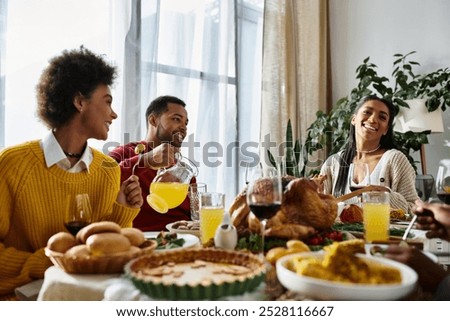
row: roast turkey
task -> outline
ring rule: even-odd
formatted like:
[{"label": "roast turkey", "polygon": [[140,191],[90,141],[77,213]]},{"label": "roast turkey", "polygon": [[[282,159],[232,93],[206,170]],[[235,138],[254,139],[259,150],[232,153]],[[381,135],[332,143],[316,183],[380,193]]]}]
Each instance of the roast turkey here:
[{"label": "roast turkey", "polygon": [[[298,178],[291,176],[285,176],[283,179],[284,193],[281,208],[274,217],[268,220],[265,236],[268,236],[289,239],[305,239],[318,230],[327,229],[332,226],[337,216],[337,201],[332,195],[324,194],[317,192],[318,186],[314,179],[304,178]],[[250,232],[259,233],[259,220],[251,213],[246,201],[246,188],[242,192],[237,195],[229,209],[233,222],[239,233],[244,234]],[[264,185],[259,187],[264,190]]]}]

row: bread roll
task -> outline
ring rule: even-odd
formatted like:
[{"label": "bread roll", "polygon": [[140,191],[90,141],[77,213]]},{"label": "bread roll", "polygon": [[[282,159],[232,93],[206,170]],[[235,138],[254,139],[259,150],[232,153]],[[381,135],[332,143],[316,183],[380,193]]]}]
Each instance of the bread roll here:
[{"label": "bread roll", "polygon": [[140,248],[135,246],[131,246],[127,253],[130,254],[136,254],[142,250]]},{"label": "bread roll", "polygon": [[69,249],[76,245],[77,243],[75,237],[71,234],[67,232],[58,232],[49,238],[47,243],[47,247],[51,250],[57,252],[64,253]]},{"label": "bread roll", "polygon": [[73,247],[66,251],[65,256],[71,257],[84,258],[88,258],[90,255],[89,251],[86,245],[84,244],[80,244]]},{"label": "bread roll", "polygon": [[86,243],[88,249],[93,256],[114,254],[127,251],[130,249],[131,243],[127,237],[120,233],[107,233],[100,233],[91,235],[87,238]]},{"label": "bread roll", "polygon": [[139,247],[143,242],[144,244],[145,238],[144,234],[140,229],[131,227],[129,228],[122,228],[121,233],[128,238],[132,246],[134,246]]},{"label": "bread roll", "polygon": [[103,233],[121,233],[121,227],[117,223],[109,221],[100,221],[102,222],[98,222],[92,223],[86,226],[79,231],[76,236],[77,240],[82,243],[86,243],[88,237],[94,234]]}]

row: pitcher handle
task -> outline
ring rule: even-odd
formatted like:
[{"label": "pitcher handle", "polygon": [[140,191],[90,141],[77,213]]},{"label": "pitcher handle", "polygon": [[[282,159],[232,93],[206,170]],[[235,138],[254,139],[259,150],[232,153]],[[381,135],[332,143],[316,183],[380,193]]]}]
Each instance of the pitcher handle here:
[{"label": "pitcher handle", "polygon": [[187,161],[192,169],[193,175],[193,176],[197,177],[199,172],[198,167],[193,161],[186,157],[182,156],[183,155],[179,152],[177,152],[175,153],[175,157],[177,161]]}]

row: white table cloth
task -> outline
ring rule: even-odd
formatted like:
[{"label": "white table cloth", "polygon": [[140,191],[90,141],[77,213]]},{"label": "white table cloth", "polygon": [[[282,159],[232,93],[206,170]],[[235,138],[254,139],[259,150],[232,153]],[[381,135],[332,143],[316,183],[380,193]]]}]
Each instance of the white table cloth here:
[{"label": "white table cloth", "polygon": [[[38,296],[37,300],[54,301],[132,301],[155,300],[140,292],[131,281],[119,274],[100,274],[94,275],[72,274],[67,273],[58,267],[54,266],[48,269],[45,273],[44,281]],[[219,300],[252,300],[264,300],[264,283],[255,290],[250,293],[245,293],[242,295],[222,298]]]}]

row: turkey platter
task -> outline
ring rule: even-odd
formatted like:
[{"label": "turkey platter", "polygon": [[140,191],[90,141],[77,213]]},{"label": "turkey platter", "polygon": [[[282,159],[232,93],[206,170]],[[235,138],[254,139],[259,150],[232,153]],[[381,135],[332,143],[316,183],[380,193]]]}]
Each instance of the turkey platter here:
[{"label": "turkey platter", "polygon": [[[282,204],[281,208],[274,217],[268,220],[265,236],[286,239],[295,239],[304,240],[319,230],[329,229],[333,224],[337,216],[337,201],[332,195],[324,194],[318,192],[318,185],[316,179],[304,178],[298,178],[291,176],[283,176],[282,181],[284,188]],[[256,216],[251,213],[246,201],[246,188],[242,192],[237,195],[230,207],[229,212],[232,218],[232,222],[238,230],[238,234],[242,236],[252,233],[259,233],[260,229],[260,224]],[[261,181],[261,189],[264,189],[264,180]]]}]

